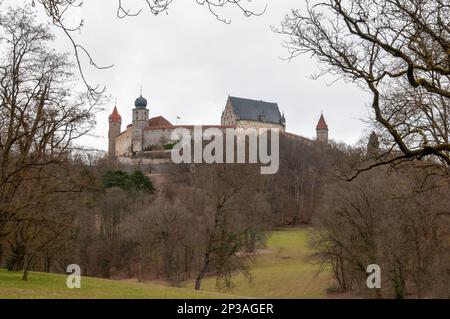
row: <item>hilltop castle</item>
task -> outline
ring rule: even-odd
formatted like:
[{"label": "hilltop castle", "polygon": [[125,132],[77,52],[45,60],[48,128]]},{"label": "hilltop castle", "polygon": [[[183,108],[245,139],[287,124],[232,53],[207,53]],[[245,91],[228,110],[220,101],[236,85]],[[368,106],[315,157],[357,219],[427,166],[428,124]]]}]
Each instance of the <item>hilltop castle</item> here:
[{"label": "hilltop castle", "polygon": [[[148,101],[141,95],[135,101],[132,111],[132,123],[128,125],[124,131],[121,131],[122,119],[115,105],[112,113],[109,117],[109,146],[108,153],[110,158],[130,158],[149,151],[164,150],[166,146],[176,142],[171,140],[171,135],[173,130],[180,127],[193,130],[194,125],[173,125],[167,120],[161,116],[149,118]],[[220,125],[203,125],[203,129],[212,127],[221,129],[232,128],[278,128],[281,132],[300,138],[302,137],[290,133],[286,133],[286,120],[283,114],[280,113],[277,103],[272,103],[229,96],[227,100],[226,105],[222,113]],[[316,141],[323,143],[328,143],[328,127],[322,114],[316,127]]]}]

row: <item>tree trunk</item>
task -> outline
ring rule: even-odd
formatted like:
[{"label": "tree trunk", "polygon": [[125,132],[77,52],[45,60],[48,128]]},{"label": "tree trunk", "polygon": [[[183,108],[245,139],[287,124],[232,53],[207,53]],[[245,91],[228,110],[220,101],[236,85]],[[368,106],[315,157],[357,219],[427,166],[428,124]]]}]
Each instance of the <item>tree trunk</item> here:
[{"label": "tree trunk", "polygon": [[206,273],[208,267],[206,263],[202,268],[196,279],[195,284],[195,290],[200,290],[201,286],[201,282],[203,278]]},{"label": "tree trunk", "polygon": [[205,255],[205,260],[203,266],[200,271],[196,279],[195,284],[195,290],[200,290],[201,284],[201,282],[203,278],[207,272],[209,265],[210,261],[209,258],[210,252],[208,248],[208,252]]},{"label": "tree trunk", "polygon": [[189,268],[191,258],[190,255],[190,248],[187,246],[185,246],[184,271],[185,278],[183,279],[185,280],[189,279],[191,277],[190,274],[190,266]]},{"label": "tree trunk", "polygon": [[51,262],[51,258],[49,254],[47,253],[49,252],[45,252],[44,255],[43,266],[44,266],[43,268],[44,272],[48,273],[50,272]]},{"label": "tree trunk", "polygon": [[144,267],[144,262],[142,246],[139,246],[139,261],[138,278],[138,282],[143,282],[144,278],[143,279]]},{"label": "tree trunk", "polygon": [[254,230],[250,230],[246,235],[246,246],[247,252],[251,253],[255,252],[256,248],[256,234]]},{"label": "tree trunk", "polygon": [[30,262],[28,254],[25,254],[24,259],[23,274],[22,279],[23,281],[27,281],[28,280],[28,276],[29,264]]}]

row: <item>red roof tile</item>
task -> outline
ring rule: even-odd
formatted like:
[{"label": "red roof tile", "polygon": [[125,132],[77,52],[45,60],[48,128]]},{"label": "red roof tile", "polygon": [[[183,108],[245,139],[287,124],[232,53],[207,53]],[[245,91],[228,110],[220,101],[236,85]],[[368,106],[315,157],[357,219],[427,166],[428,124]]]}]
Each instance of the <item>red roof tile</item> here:
[{"label": "red roof tile", "polygon": [[319,121],[316,127],[316,129],[328,129],[328,127],[323,115],[322,113],[321,115]]},{"label": "red roof tile", "polygon": [[173,125],[167,120],[163,117],[161,116],[157,116],[159,117],[154,117],[148,120],[148,128],[157,128],[155,127],[162,128],[166,128],[173,127]]},{"label": "red roof tile", "polygon": [[112,113],[109,117],[109,120],[113,122],[119,122],[121,121],[121,117],[117,110],[117,108],[115,105]]}]

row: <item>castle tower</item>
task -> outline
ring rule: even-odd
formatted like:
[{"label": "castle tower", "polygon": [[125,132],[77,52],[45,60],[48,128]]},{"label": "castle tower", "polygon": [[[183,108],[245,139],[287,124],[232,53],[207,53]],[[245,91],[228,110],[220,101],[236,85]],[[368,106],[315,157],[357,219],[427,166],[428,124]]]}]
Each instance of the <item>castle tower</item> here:
[{"label": "castle tower", "polygon": [[328,143],[328,127],[323,115],[322,113],[316,127],[316,140],[321,143]]},{"label": "castle tower", "polygon": [[108,137],[109,141],[108,156],[111,160],[115,158],[116,148],[116,139],[118,135],[119,137],[121,130],[121,122],[122,120],[120,115],[117,110],[117,108],[115,105],[112,113],[109,117],[109,126]]},{"label": "castle tower", "polygon": [[367,154],[370,156],[374,156],[379,154],[380,150],[380,144],[378,136],[373,130],[372,133],[370,135],[367,147]]},{"label": "castle tower", "polygon": [[148,126],[149,112],[147,108],[147,100],[141,95],[135,101],[135,107],[132,111],[132,152],[139,152],[143,150],[143,133],[144,129]]}]

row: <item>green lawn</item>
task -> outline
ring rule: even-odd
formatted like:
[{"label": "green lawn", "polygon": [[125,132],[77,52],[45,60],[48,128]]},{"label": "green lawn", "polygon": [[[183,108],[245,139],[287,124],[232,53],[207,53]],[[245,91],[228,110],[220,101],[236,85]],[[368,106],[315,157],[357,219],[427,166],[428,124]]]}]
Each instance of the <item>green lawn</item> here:
[{"label": "green lawn", "polygon": [[[267,249],[261,253],[257,258],[256,263],[251,270],[252,277],[250,281],[241,274],[234,277],[233,282],[234,285],[229,293],[241,296],[263,298],[326,298],[326,289],[330,286],[331,280],[331,273],[327,270],[319,274],[319,266],[309,262],[311,251],[307,246],[307,240],[314,230],[303,228],[294,228],[275,231],[268,240]],[[207,278],[202,283],[202,291],[217,291],[214,278]],[[193,282],[187,282],[185,287],[193,287]]]},{"label": "green lawn", "polygon": [[67,276],[61,275],[30,272],[28,281],[22,281],[22,273],[18,272],[9,272],[0,268],[0,298],[97,298],[177,298],[181,299],[186,298],[231,298],[234,296],[213,293],[197,292],[193,290],[181,288],[175,288],[150,284],[142,284],[130,282],[109,280],[85,277],[82,277],[81,285],[81,289],[68,289],[66,286],[66,280]]},{"label": "green lawn", "polygon": [[0,298],[224,298],[243,297],[266,298],[326,298],[326,289],[330,284],[330,273],[326,271],[318,275],[318,266],[309,262],[310,249],[306,246],[307,240],[314,230],[303,228],[293,228],[274,231],[268,240],[268,247],[257,256],[256,261],[251,270],[252,278],[250,282],[242,275],[238,274],[233,279],[234,287],[229,291],[217,292],[214,278],[206,278],[202,283],[202,292],[193,290],[194,283],[191,281],[184,284],[185,288],[177,288],[146,283],[142,284],[128,281],[121,281],[82,277],[81,289],[67,289],[66,284],[67,276],[61,275],[30,272],[28,281],[22,281],[22,272],[10,272],[0,269]]}]

